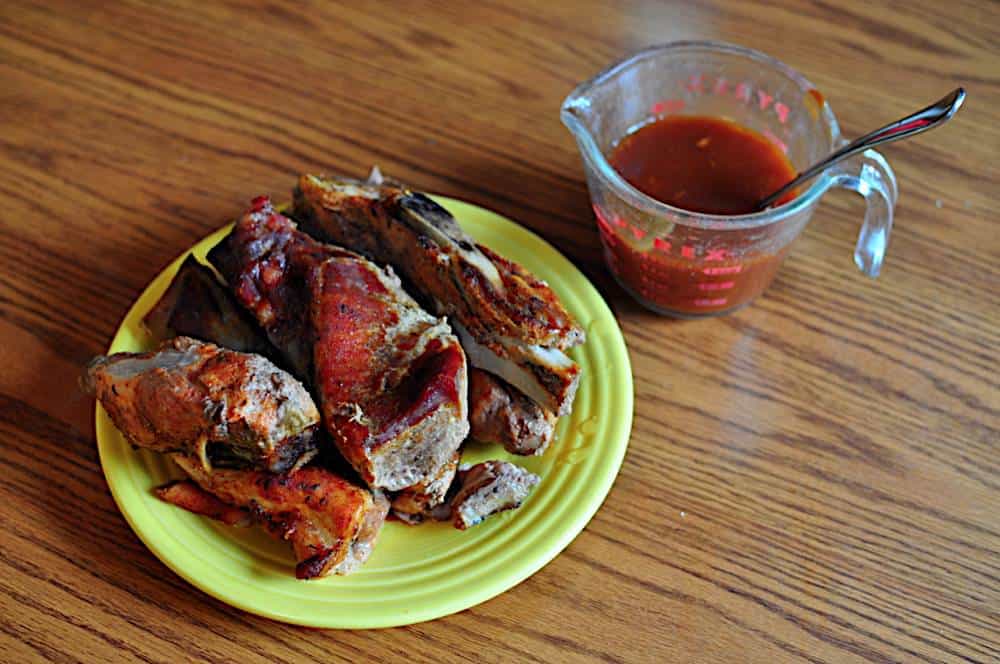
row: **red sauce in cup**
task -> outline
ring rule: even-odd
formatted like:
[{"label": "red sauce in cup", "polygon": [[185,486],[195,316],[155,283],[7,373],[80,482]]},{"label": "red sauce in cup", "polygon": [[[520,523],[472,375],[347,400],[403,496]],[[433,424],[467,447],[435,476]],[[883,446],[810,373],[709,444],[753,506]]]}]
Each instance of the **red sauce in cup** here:
[{"label": "red sauce in cup", "polygon": [[784,153],[762,134],[725,119],[703,116],[670,116],[642,126],[620,140],[609,157],[610,164],[634,187],[657,200],[691,211],[719,215],[738,215],[753,212],[757,203],[795,177],[796,171]]},{"label": "red sauce in cup", "polygon": [[[621,139],[609,156],[609,162],[632,186],[649,196],[673,206],[695,212],[719,215],[737,215],[753,212],[757,202],[795,177],[796,171],[782,150],[773,142],[757,132],[720,118],[699,116],[670,116],[645,125]],[[713,250],[705,241],[686,245],[683,237],[640,238],[641,231],[616,218],[609,219],[597,209],[598,218],[611,266],[626,287],[655,307],[686,314],[702,315],[734,308],[752,299],[766,288],[778,270],[784,253],[747,255],[730,245],[726,251]],[[628,240],[629,231],[634,237],[636,244]],[[778,203],[792,199],[794,192]]]}]

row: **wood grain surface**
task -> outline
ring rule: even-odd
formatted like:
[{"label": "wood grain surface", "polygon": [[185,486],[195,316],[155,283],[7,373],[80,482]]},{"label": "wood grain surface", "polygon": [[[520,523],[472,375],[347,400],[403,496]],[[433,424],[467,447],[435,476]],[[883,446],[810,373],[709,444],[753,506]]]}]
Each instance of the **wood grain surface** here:
[{"label": "wood grain surface", "polygon": [[[1000,183],[1000,4],[994,2],[732,1],[371,3],[4,1],[0,6],[0,513],[0,657],[1,661],[511,661],[714,662],[997,661],[1000,650],[1000,222],[995,209]],[[469,200],[517,220],[554,243],[594,280],[617,314],[630,346],[637,396],[633,437],[619,480],[591,525],[563,554],[532,578],[492,601],[439,621],[376,632],[318,631],[282,625],[235,610],[191,588],[145,550],[116,508],[101,474],[93,437],[93,403],[75,388],[83,362],[103,350],[134,297],[167,262],[263,193],[285,197],[297,172],[322,169],[361,175],[373,164],[419,188]],[[560,101],[575,84],[643,45],[685,38],[718,38],[767,51],[807,74],[828,97],[847,135],[857,135],[965,85],[970,99],[950,127],[885,149],[901,183],[895,233],[883,274],[876,282],[861,276],[850,258],[864,203],[848,193],[829,193],[766,296],[736,315],[702,322],[675,322],[644,312],[613,284],[603,266],[578,154],[557,116]]]}]

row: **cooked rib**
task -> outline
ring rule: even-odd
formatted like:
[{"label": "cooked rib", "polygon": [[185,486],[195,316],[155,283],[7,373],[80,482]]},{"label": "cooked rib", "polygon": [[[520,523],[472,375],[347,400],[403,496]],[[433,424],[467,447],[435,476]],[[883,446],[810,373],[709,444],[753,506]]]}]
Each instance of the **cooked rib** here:
[{"label": "cooked rib", "polygon": [[395,491],[431,480],[450,459],[468,432],[465,355],[445,320],[428,315],[403,289],[391,269],[382,269],[355,253],[320,243],[296,229],[294,222],[275,212],[266,198],[261,198],[237,224],[230,236],[209,255],[241,301],[257,318],[277,346],[297,365],[306,369],[320,400],[326,426],[341,453],[370,486]]},{"label": "cooked rib", "polygon": [[154,338],[160,340],[174,336],[186,336],[209,342],[236,351],[259,354],[274,360],[277,353],[255,322],[242,308],[210,269],[189,255],[184,261],[164,294],[143,319],[144,324]]},{"label": "cooked rib", "polygon": [[422,483],[408,488],[400,492],[393,497],[391,504],[392,513],[405,522],[412,524],[421,523],[432,509],[442,504],[454,480],[459,463],[460,455],[457,451],[450,461],[443,465],[437,475],[431,481]]},{"label": "cooked rib", "polygon": [[426,196],[392,184],[378,185],[304,174],[294,191],[294,211],[304,230],[323,240],[335,242],[357,251],[381,263],[393,265],[439,314],[448,315],[473,365],[495,373],[547,409],[560,415],[569,413],[579,378],[579,368],[563,351],[584,341],[584,334],[549,287],[521,267],[478,244],[464,232],[451,214]]},{"label": "cooked rib", "polygon": [[217,497],[203,489],[192,480],[176,480],[155,489],[156,495],[162,500],[196,514],[209,517],[231,526],[251,526],[254,521],[249,509],[237,507],[224,502]]},{"label": "cooked rib", "polygon": [[[225,503],[246,510],[275,538],[291,541],[297,561],[296,577],[305,579],[352,572],[368,558],[388,512],[388,501],[380,494],[373,494],[322,468],[310,465],[291,473],[279,474],[250,471],[216,469],[208,473],[196,459],[182,455],[173,455],[174,461],[203,489]],[[191,500],[176,503],[187,509]]]},{"label": "cooked rib", "polygon": [[402,291],[397,280],[368,261],[353,259],[330,259],[312,274],[313,309],[312,316],[316,337],[315,356],[315,380],[326,422],[343,454],[370,485],[396,491],[432,479],[455,452],[468,433],[465,358],[457,339],[451,334],[446,322],[430,316]]},{"label": "cooked rib", "polygon": [[337,257],[356,257],[355,253],[330,245],[322,244],[297,230],[294,223],[274,211],[267,196],[254,199],[251,210],[237,222],[230,234],[209,252],[208,259],[224,278],[237,299],[264,329],[270,341],[283,355],[293,374],[308,383],[313,377],[313,341],[309,317],[311,299],[307,283],[311,271],[326,259]]},{"label": "cooked rib", "polygon": [[[467,465],[460,467],[453,496],[446,502],[450,510],[450,517],[455,527],[461,530],[477,525],[487,517],[503,511],[518,508],[541,479],[538,476],[516,465],[502,461],[488,461],[470,466]],[[435,511],[436,518],[442,518],[444,510]]]},{"label": "cooked rib", "polygon": [[185,337],[178,337],[162,343],[157,350],[147,353],[119,353],[92,359],[81,382],[85,391],[97,397],[118,429],[132,445],[160,452],[178,451],[196,455],[207,465],[260,468],[280,473],[306,461],[316,454],[315,435],[321,418],[311,396],[299,382],[261,356],[232,351]]},{"label": "cooked rib", "polygon": [[474,368],[469,370],[469,405],[470,437],[479,441],[500,443],[509,452],[522,455],[540,455],[546,450],[552,439],[556,420],[555,416],[494,375]]}]

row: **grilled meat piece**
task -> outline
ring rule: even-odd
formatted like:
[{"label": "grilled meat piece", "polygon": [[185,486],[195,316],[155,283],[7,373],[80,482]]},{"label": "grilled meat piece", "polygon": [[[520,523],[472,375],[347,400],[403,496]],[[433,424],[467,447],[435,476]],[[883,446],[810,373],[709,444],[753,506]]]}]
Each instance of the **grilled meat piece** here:
[{"label": "grilled meat piece", "polygon": [[281,352],[294,375],[309,383],[313,377],[313,340],[309,316],[311,298],[307,281],[312,270],[327,259],[336,257],[359,258],[356,254],[341,248],[319,243],[297,229],[294,223],[275,212],[268,197],[259,197],[253,200],[251,209],[238,221],[229,235],[209,252],[208,259],[224,278],[238,301],[245,307],[264,330],[272,344]]},{"label": "grilled meat piece", "polygon": [[[296,576],[301,579],[321,577],[331,574],[348,574],[355,570],[369,557],[388,510],[388,501],[379,493],[374,494],[318,466],[310,465],[291,473],[279,474],[251,471],[216,469],[208,473],[195,458],[177,454],[172,458],[200,487],[224,503],[245,510],[274,537],[291,542],[297,559]],[[196,501],[182,500],[174,503],[188,509]]]},{"label": "grilled meat piece", "polygon": [[253,524],[253,518],[249,510],[228,504],[203,489],[192,480],[177,480],[155,489],[156,495],[165,502],[175,505],[193,513],[211,518],[232,526],[249,526]]},{"label": "grilled meat piece", "polygon": [[442,504],[454,480],[460,459],[460,455],[457,451],[448,462],[442,466],[439,472],[431,481],[422,483],[408,488],[400,492],[393,497],[391,504],[392,513],[406,523],[415,524],[422,522],[432,509]]},{"label": "grilled meat piece", "polygon": [[466,357],[446,321],[427,314],[402,290],[397,276],[352,252],[320,243],[296,229],[294,222],[275,212],[266,198],[256,199],[252,208],[236,225],[232,233],[209,257],[226,278],[238,298],[254,314],[276,344],[295,365],[306,371],[320,400],[326,426],[339,450],[370,486],[395,491],[432,480],[468,434]]},{"label": "grilled meat piece", "polygon": [[132,445],[160,452],[182,452],[197,455],[206,466],[253,467],[280,473],[303,463],[316,454],[315,435],[321,418],[311,396],[299,382],[261,356],[232,351],[185,337],[178,337],[162,343],[157,350],[147,353],[119,353],[92,359],[81,382],[84,391],[97,397],[119,430]]},{"label": "grilled meat piece", "polygon": [[205,341],[236,351],[260,354],[274,361],[279,356],[255,322],[239,305],[209,267],[198,262],[193,256],[189,255],[184,261],[163,296],[145,316],[143,322],[154,338],[161,340],[173,336],[186,336]]},{"label": "grilled meat piece", "polygon": [[345,457],[371,486],[398,490],[433,479],[456,451],[468,432],[465,358],[457,339],[451,334],[446,322],[428,315],[401,290],[397,280],[368,261],[353,259],[330,259],[312,273],[315,379],[326,424]]},{"label": "grilled meat piece", "polygon": [[519,391],[495,376],[482,370],[472,368],[469,372],[469,405],[470,437],[479,441],[500,443],[508,452],[521,455],[540,455],[546,450],[553,437],[557,417],[526,397]]},{"label": "grilled meat piece", "polygon": [[294,212],[303,229],[316,237],[354,249],[380,263],[393,265],[439,314],[449,316],[472,364],[503,378],[545,408],[559,415],[568,414],[579,380],[579,368],[563,351],[584,341],[584,333],[560,303],[551,288],[518,265],[473,242],[450,213],[424,195],[393,184],[367,184],[352,180],[302,175],[294,192]]},{"label": "grilled meat piece", "polygon": [[459,469],[454,487],[444,509],[438,508],[432,512],[436,519],[444,520],[450,517],[455,527],[461,530],[477,525],[489,516],[507,510],[518,508],[540,480],[538,476],[516,465],[503,461],[487,461],[470,466],[463,464]]}]

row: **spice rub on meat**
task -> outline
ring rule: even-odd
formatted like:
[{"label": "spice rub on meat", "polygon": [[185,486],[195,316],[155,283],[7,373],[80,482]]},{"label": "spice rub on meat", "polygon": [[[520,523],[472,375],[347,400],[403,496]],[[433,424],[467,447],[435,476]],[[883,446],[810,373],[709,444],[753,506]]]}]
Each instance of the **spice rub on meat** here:
[{"label": "spice rub on meat", "polygon": [[281,473],[305,462],[316,453],[315,437],[321,416],[304,385],[262,356],[233,351],[186,337],[177,337],[164,342],[154,351],[146,353],[118,353],[92,359],[81,381],[86,392],[97,397],[116,426],[130,444],[159,452],[182,452],[199,457],[205,466],[250,467]]},{"label": "spice rub on meat", "polygon": [[224,241],[210,252],[209,259],[226,279],[239,301],[254,315],[272,341],[310,382],[319,398],[325,426],[340,451],[369,486],[394,491],[432,480],[452,457],[468,433],[466,361],[464,351],[445,320],[429,315],[404,291],[391,268],[381,268],[352,251],[319,242],[298,229],[293,221],[276,212],[267,198],[258,198]]},{"label": "spice rub on meat", "polygon": [[197,490],[202,490],[223,504],[244,511],[252,522],[261,524],[273,537],[291,542],[297,561],[296,578],[305,579],[352,572],[366,560],[383,525],[388,509],[388,501],[379,493],[373,493],[315,465],[306,466],[292,473],[278,474],[255,471],[216,469],[207,472],[196,459],[183,455],[173,455],[173,459],[198,485],[169,485],[157,492],[162,499],[194,512],[241,525],[233,513],[222,510],[207,497],[197,495]]},{"label": "spice rub on meat", "polygon": [[472,365],[495,374],[555,415],[568,414],[579,382],[579,367],[563,351],[584,341],[584,334],[549,286],[516,263],[475,242],[448,211],[424,195],[397,184],[370,184],[347,179],[303,174],[294,191],[294,213],[305,231],[324,241],[335,242],[383,264],[392,265],[436,313],[449,316]]}]

